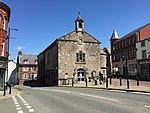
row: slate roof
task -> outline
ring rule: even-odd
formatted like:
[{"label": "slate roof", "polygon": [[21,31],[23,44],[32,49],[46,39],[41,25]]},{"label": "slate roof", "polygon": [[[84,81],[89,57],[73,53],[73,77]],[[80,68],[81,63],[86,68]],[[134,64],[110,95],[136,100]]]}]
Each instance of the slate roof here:
[{"label": "slate roof", "polygon": [[23,54],[18,56],[19,64],[25,64],[25,62],[26,61],[28,62],[26,64],[31,65],[37,65],[37,55],[31,55]]}]

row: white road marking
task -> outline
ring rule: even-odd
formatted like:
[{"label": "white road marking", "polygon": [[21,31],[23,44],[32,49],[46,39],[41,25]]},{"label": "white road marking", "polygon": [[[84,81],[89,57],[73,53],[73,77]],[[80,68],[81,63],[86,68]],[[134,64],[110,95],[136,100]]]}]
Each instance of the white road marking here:
[{"label": "white road marking", "polygon": [[18,102],[17,101],[16,97],[14,96],[12,96],[12,98],[16,107],[17,113],[23,113],[22,109],[20,109],[22,108],[18,106],[20,106]]},{"label": "white road marking", "polygon": [[101,99],[106,100],[118,102],[118,100],[110,98],[103,97],[92,95],[81,93],[80,94],[80,95],[90,97]]},{"label": "white road marking", "polygon": [[24,101],[23,101],[24,104],[28,102]]},{"label": "white road marking", "polygon": [[71,91],[59,90],[52,89],[54,90],[51,91],[60,92],[67,93],[71,93]]},{"label": "white road marking", "polygon": [[38,88],[34,88],[32,89],[41,90],[48,90],[50,89],[46,89]]},{"label": "white road marking", "polygon": [[22,107],[17,107],[16,109],[17,111],[22,109],[20,108]]},{"label": "white road marking", "polygon": [[23,111],[21,110],[19,110],[18,113],[23,113]]},{"label": "white road marking", "polygon": [[19,105],[14,105],[17,107],[21,106],[18,104]]},{"label": "white road marking", "polygon": [[150,93],[138,92],[132,92],[130,93],[137,94],[146,95],[150,95]]},{"label": "white road marking", "polygon": [[26,106],[27,109],[31,108],[31,106]]},{"label": "white road marking", "polygon": [[19,103],[17,102],[14,103],[15,105]]},{"label": "white road marking", "polygon": [[29,109],[29,112],[35,112],[35,110],[33,109]]},{"label": "white road marking", "polygon": [[[103,97],[92,95],[81,93],[79,93],[80,95],[85,96],[96,98],[101,99],[112,101],[118,102],[118,100],[110,98]],[[71,93],[71,91],[61,90],[52,89],[51,91],[58,92],[67,93]],[[35,88],[33,89],[44,90],[51,90],[49,89],[43,89],[39,88]]]},{"label": "white road marking", "polygon": [[143,107],[148,108],[150,108],[150,106],[146,105]]},{"label": "white road marking", "polygon": [[27,106],[30,104],[26,103],[23,105]]},{"label": "white road marking", "polygon": [[25,105],[29,112],[35,112],[35,111],[27,102],[21,95],[18,95],[18,96],[24,105]]}]

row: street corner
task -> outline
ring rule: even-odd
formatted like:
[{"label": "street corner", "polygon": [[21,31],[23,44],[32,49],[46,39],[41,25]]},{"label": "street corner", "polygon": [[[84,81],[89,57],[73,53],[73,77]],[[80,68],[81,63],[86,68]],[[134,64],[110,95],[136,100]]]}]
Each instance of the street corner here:
[{"label": "street corner", "polygon": [[16,96],[22,93],[17,89],[12,89],[11,94],[10,95],[8,90],[6,91],[6,95],[4,97],[4,91],[0,91],[0,100],[7,99],[13,96]]}]

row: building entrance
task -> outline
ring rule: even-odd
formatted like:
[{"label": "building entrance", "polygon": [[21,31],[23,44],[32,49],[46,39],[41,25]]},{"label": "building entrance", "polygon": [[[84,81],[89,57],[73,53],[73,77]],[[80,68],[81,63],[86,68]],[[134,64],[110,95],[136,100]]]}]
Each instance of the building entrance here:
[{"label": "building entrance", "polygon": [[86,73],[85,75],[86,71],[83,69],[78,69],[77,72],[78,81],[85,81],[85,77]]},{"label": "building entrance", "polygon": [[0,69],[0,90],[3,88],[4,82],[5,70],[4,69]]}]

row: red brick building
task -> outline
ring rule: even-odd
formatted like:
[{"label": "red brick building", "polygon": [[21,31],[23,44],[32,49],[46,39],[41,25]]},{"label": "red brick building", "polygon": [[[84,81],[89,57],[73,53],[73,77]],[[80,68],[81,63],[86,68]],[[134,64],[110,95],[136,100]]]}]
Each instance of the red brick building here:
[{"label": "red brick building", "polygon": [[0,87],[3,87],[5,80],[5,76],[7,65],[7,58],[8,60],[7,53],[7,32],[8,24],[10,17],[10,8],[5,4],[1,2],[0,3]]},{"label": "red brick building", "polygon": [[25,80],[36,80],[37,78],[38,65],[37,64],[37,55],[22,54],[22,52],[20,51],[18,52],[17,63],[17,71],[19,82],[19,84],[23,84]]},{"label": "red brick building", "polygon": [[[110,40],[111,46],[112,62],[112,71],[115,75],[117,71],[117,74],[126,75],[127,71],[130,76],[136,76],[137,72],[137,67],[136,50],[136,43],[143,40],[147,37],[150,36],[150,23],[147,24],[129,33],[121,38],[119,38],[117,33],[115,30],[113,33]],[[127,69],[126,67],[127,65]]]}]

